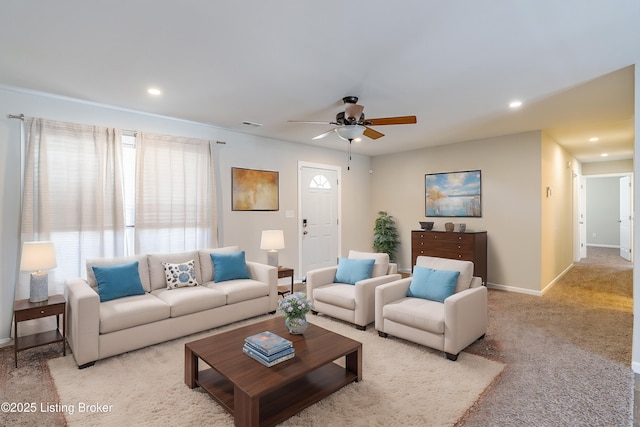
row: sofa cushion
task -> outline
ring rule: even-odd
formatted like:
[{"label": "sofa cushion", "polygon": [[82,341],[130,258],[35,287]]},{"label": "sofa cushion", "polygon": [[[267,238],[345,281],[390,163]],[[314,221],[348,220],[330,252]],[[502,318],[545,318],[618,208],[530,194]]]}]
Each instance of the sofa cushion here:
[{"label": "sofa cushion", "polygon": [[153,254],[149,254],[147,258],[148,262],[150,285],[150,289],[152,290],[167,288],[167,285],[165,271],[163,263],[171,263],[175,264],[184,263],[194,259],[195,265],[196,279],[198,283],[203,283],[200,274],[200,269],[198,253],[197,251],[188,251],[186,252],[163,253]]},{"label": "sofa cushion", "polygon": [[164,265],[167,289],[172,289],[189,286],[197,286],[198,284],[195,271],[195,261],[193,260],[187,261],[189,262],[176,264],[165,262],[161,263]]},{"label": "sofa cushion", "polygon": [[411,282],[407,292],[407,297],[412,297],[423,298],[444,303],[445,299],[454,294],[458,278],[460,274],[460,271],[438,270],[424,267],[416,266],[415,265]]},{"label": "sofa cushion", "polygon": [[245,251],[240,252],[225,254],[214,253],[210,254],[214,267],[214,283],[240,279],[248,279],[250,278],[246,264],[245,255]]},{"label": "sofa cushion", "polygon": [[444,304],[426,299],[406,297],[384,305],[383,310],[383,317],[392,321],[418,329],[435,333],[444,334],[445,327]]},{"label": "sofa cushion", "polygon": [[170,306],[166,303],[151,294],[145,293],[144,295],[132,296],[109,301],[100,304],[100,323],[99,330],[101,334],[108,333],[133,327],[158,321],[169,318],[170,314]]},{"label": "sofa cushion", "polygon": [[351,285],[339,283],[337,283],[321,286],[313,290],[313,299],[322,302],[335,306],[341,307],[350,310],[355,310],[355,287]]},{"label": "sofa cushion", "polygon": [[339,283],[345,283],[353,285],[360,280],[370,279],[375,260],[373,259],[360,259],[340,258],[335,276],[334,282]]},{"label": "sofa cushion", "polygon": [[187,287],[172,289],[159,289],[151,293],[170,306],[170,317],[177,317],[206,310],[225,305],[227,298],[225,294],[217,290],[202,286],[195,287]]},{"label": "sofa cushion", "polygon": [[362,252],[351,250],[349,252],[348,258],[353,259],[374,259],[375,261],[371,275],[371,277],[377,277],[387,275],[389,267],[390,261],[388,253],[380,253]]},{"label": "sofa cushion", "polygon": [[104,302],[124,297],[136,295],[143,295],[145,292],[141,282],[138,270],[139,261],[134,261],[129,263],[109,266],[94,266],[92,267],[97,283],[100,302]]},{"label": "sofa cushion", "polygon": [[460,271],[460,274],[457,281],[455,293],[456,293],[469,288],[472,280],[474,267],[473,262],[466,261],[425,256],[418,256],[416,260],[416,265],[424,267],[440,270]]},{"label": "sofa cushion", "polygon": [[235,253],[240,252],[239,246],[229,246],[220,248],[204,249],[198,251],[201,269],[201,273],[202,281],[199,283],[204,283],[209,282],[214,280],[214,274],[213,261],[210,255],[213,253],[221,254],[230,253]]},{"label": "sofa cushion", "polygon": [[152,289],[150,287],[147,255],[142,255],[128,256],[124,257],[104,258],[90,258],[86,259],[87,282],[97,293],[97,282],[92,267],[95,266],[101,266],[118,265],[138,261],[138,268],[139,276],[145,291],[148,292]]},{"label": "sofa cushion", "polygon": [[207,287],[221,292],[226,295],[226,304],[232,304],[269,295],[270,290],[268,284],[251,279],[238,279],[219,282],[210,282],[206,284]]}]

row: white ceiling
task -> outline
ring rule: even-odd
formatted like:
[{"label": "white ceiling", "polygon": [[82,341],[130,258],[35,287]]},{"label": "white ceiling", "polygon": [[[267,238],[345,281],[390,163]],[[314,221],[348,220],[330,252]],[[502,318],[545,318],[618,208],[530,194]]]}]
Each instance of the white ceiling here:
[{"label": "white ceiling", "polygon": [[[0,9],[0,84],[211,124],[236,131],[346,151],[346,142],[333,135],[315,142],[311,138],[331,128],[327,125],[286,123],[290,120],[331,121],[341,109],[343,96],[358,95],[367,118],[416,115],[418,124],[375,127],[387,136],[354,144],[353,151],[372,156],[424,147],[543,129],[582,161],[601,161],[600,152],[609,152],[608,160],[632,158],[634,133],[634,64],[640,61],[640,2],[636,0],[463,0],[453,1],[431,0],[400,1],[376,0],[258,0],[230,1],[180,0],[116,0],[88,1],[66,0],[4,0]],[[508,102],[518,98],[525,104],[517,111],[509,111]],[[145,92],[152,85],[164,92],[155,98]],[[262,127],[243,126],[242,121],[261,123]],[[600,138],[597,143],[587,142],[592,135]]]}]

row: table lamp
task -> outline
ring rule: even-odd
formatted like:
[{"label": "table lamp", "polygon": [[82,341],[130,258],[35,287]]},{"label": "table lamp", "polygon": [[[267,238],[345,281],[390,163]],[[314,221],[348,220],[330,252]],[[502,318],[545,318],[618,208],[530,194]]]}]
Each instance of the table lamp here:
[{"label": "table lamp", "polygon": [[260,248],[267,251],[267,264],[273,266],[278,267],[278,254],[277,249],[285,249],[283,230],[263,230],[262,233]]},{"label": "table lamp", "polygon": [[40,302],[48,300],[49,289],[48,288],[48,273],[42,270],[54,269],[57,265],[56,260],[55,249],[52,241],[42,241],[38,242],[24,242],[23,245],[20,269],[22,271],[31,271],[30,280],[30,293],[29,302]]}]

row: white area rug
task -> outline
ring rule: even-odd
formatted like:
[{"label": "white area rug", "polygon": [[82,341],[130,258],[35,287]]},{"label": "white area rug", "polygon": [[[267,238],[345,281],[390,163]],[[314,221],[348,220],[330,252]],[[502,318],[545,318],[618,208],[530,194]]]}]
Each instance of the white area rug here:
[{"label": "white area rug", "polygon": [[[353,326],[320,316],[307,315],[310,322],[363,343],[363,381],[349,385],[284,422],[281,426],[452,426],[478,398],[482,392],[504,368],[503,364],[463,352],[456,362],[448,361],[442,353],[394,338],[380,338],[372,325],[365,331],[358,331]],[[71,355],[50,360],[49,367],[60,398],[60,405],[70,426],[126,426],[130,425],[177,426],[194,425],[233,426],[233,418],[220,407],[207,393],[198,388],[191,390],[184,384],[184,343],[219,332],[264,319],[257,318],[99,361],[91,368],[79,370]]]}]

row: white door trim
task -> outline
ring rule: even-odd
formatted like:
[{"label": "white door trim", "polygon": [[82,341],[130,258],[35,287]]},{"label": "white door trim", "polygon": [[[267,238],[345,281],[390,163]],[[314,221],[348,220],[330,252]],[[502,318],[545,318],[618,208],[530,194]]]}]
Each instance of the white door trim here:
[{"label": "white door trim", "polygon": [[[311,168],[317,168],[331,170],[336,172],[339,182],[341,182],[341,173],[342,169],[340,166],[302,161],[298,161],[298,216],[298,264],[297,269],[302,279],[303,251],[303,242],[302,207],[302,193],[303,189],[302,180],[302,168],[306,167]],[[338,223],[337,237],[338,243],[337,253],[341,255],[342,235],[341,192],[341,185],[338,185],[337,215]]]}]

